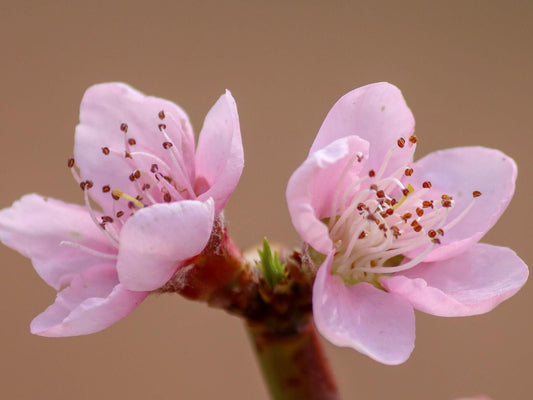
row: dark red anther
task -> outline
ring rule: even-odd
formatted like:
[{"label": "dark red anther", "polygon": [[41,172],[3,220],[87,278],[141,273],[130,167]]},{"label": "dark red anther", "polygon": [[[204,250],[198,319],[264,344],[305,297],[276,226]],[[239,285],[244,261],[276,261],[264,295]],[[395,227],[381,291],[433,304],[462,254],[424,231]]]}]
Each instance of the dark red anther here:
[{"label": "dark red anther", "polygon": [[68,160],[68,164],[67,164],[69,168],[70,168],[74,167],[75,163],[75,159],[73,158],[69,158]]},{"label": "dark red anther", "polygon": [[105,216],[105,215],[101,217],[102,222],[105,223],[113,223],[114,221],[112,217],[108,216]]},{"label": "dark red anther", "polygon": [[121,218],[124,214],[124,212],[123,211],[119,211],[116,213],[116,217],[119,218]]},{"label": "dark red anther", "polygon": [[128,204],[128,208],[132,209],[135,208],[135,204],[133,202],[129,201]]},{"label": "dark red anther", "polygon": [[476,190],[476,192],[475,190],[472,194],[474,198],[481,196],[482,194],[481,192]]},{"label": "dark red anther", "polygon": [[412,215],[411,213],[405,213],[405,214],[401,216],[402,220],[404,220],[404,222],[408,222],[406,221],[413,216]]},{"label": "dark red anther", "polygon": [[85,190],[86,186],[86,182],[85,181],[81,181],[83,182],[79,182],[81,183],[79,184],[81,189],[84,190]]},{"label": "dark red anther", "polygon": [[130,138],[129,140],[128,138],[128,144],[132,146],[135,145],[136,145],[136,140],[134,138]]},{"label": "dark red anther", "polygon": [[444,236],[444,232],[443,229],[439,228],[438,230],[437,228],[437,232],[440,236]]},{"label": "dark red anther", "polygon": [[420,225],[415,225],[417,226],[413,227],[413,228],[415,232],[419,232],[424,228]]},{"label": "dark red anther", "polygon": [[417,143],[418,139],[416,135],[414,134],[409,137],[409,141],[413,144]]},{"label": "dark red anther", "polygon": [[126,151],[125,154],[125,158],[133,159],[133,158],[130,153]]},{"label": "dark red anther", "polygon": [[135,181],[135,177],[133,173],[129,175],[129,180],[133,182]]},{"label": "dark red anther", "polygon": [[430,181],[425,181],[424,183],[423,181],[422,187],[428,189],[432,187],[432,185]]},{"label": "dark red anther", "polygon": [[452,201],[450,200],[442,200],[441,203],[443,207],[448,208],[452,207]]},{"label": "dark red anther", "polygon": [[366,205],[365,204],[361,202],[361,203],[358,204],[356,208],[358,209],[356,210],[363,211],[366,207]]},{"label": "dark red anther", "polygon": [[158,127],[160,131],[162,131],[166,129],[166,124],[159,124]]},{"label": "dark red anther", "polygon": [[135,179],[139,179],[141,176],[141,174],[139,170],[135,170],[133,174],[135,178]]},{"label": "dark red anther", "polygon": [[378,190],[376,194],[377,197],[380,198],[384,198],[385,196],[385,192],[382,190]]},{"label": "dark red anther", "polygon": [[402,136],[402,138],[398,139],[397,143],[400,148],[404,148],[405,144],[405,140]]},{"label": "dark red anther", "polygon": [[370,184],[370,189],[376,191],[378,190],[378,186],[376,184],[372,184],[371,186]]},{"label": "dark red anther", "polygon": [[144,191],[149,190],[151,187],[151,185],[147,183],[145,183],[144,185],[143,183],[142,190]]},{"label": "dark red anther", "polygon": [[397,200],[394,198],[392,198],[390,202],[390,205],[393,206],[396,204],[397,204]]},{"label": "dark red anther", "polygon": [[86,184],[87,189],[89,189],[93,187],[93,182],[89,180],[88,181],[87,179]]},{"label": "dark red anther", "polygon": [[424,214],[424,210],[420,208],[417,208],[416,210],[416,214],[420,217]]},{"label": "dark red anther", "polygon": [[120,128],[121,131],[125,133],[128,131],[128,125],[125,123],[121,123]]},{"label": "dark red anther", "polygon": [[102,191],[103,193],[107,193],[111,190],[109,185],[106,185],[102,187]]},{"label": "dark red anther", "polygon": [[440,240],[437,238],[433,238],[432,241],[432,243],[439,244],[441,244]]},{"label": "dark red anther", "polygon": [[101,149],[104,155],[109,155],[110,153],[110,149],[107,147],[102,147]]},{"label": "dark red anther", "polygon": [[402,189],[402,194],[407,197],[410,193],[410,191],[406,188],[404,189]]},{"label": "dark red anther", "polygon": [[435,238],[437,234],[438,233],[434,230],[430,230],[428,233],[428,236],[431,238]]},{"label": "dark red anther", "polygon": [[412,168],[406,168],[404,173],[405,173],[406,176],[412,176],[412,175],[414,171]]},{"label": "dark red anther", "polygon": [[174,145],[170,142],[163,142],[162,145],[164,149],[169,149]]},{"label": "dark red anther", "polygon": [[365,238],[367,235],[368,234],[364,231],[363,231],[359,234],[358,238],[361,239]]},{"label": "dark red anther", "polygon": [[113,192],[111,192],[112,194],[112,198],[115,200],[119,200],[120,198],[120,196],[119,196]]},{"label": "dark red anther", "polygon": [[162,121],[165,117],[165,113],[162,109],[158,114],[158,116]]},{"label": "dark red anther", "polygon": [[386,214],[390,216],[391,215],[393,215],[394,211],[392,208],[390,208],[386,210]]},{"label": "dark red anther", "polygon": [[369,177],[373,177],[375,176],[375,172],[374,170],[370,170],[368,173]]},{"label": "dark red anther", "polygon": [[422,202],[424,208],[431,208],[435,207],[433,205],[433,200],[425,200],[424,202],[423,200],[423,204]]},{"label": "dark red anther", "polygon": [[158,171],[158,165],[156,164],[152,164],[151,167],[150,171],[153,173],[159,172]]},{"label": "dark red anther", "polygon": [[171,202],[171,195],[167,192],[165,192],[163,197],[164,201],[168,203],[169,202]]}]

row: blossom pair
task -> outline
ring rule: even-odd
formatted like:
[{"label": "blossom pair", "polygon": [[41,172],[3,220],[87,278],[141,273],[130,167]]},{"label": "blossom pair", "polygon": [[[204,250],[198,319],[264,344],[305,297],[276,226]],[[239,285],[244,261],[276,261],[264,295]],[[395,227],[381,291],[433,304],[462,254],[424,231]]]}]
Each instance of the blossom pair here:
[{"label": "blossom pair", "polygon": [[[441,316],[460,316],[484,313],[514,294],[527,280],[528,268],[511,250],[477,243],[503,212],[513,195],[516,173],[514,161],[499,151],[478,147],[460,148],[435,152],[413,163],[413,156],[418,139],[414,134],[414,119],[397,87],[381,82],[352,91],[338,101],[327,116],[304,163],[293,173],[287,188],[287,200],[293,224],[305,243],[304,251],[317,269],[313,292],[313,313],[318,330],[332,343],[353,348],[381,362],[392,365],[405,361],[414,347],[414,309]],[[0,213],[0,237],[5,244],[28,256],[43,279],[59,292],[55,303],[32,322],[31,332],[52,337],[91,333],[107,327],[132,311],[151,292],[166,284],[179,269],[192,263],[208,243],[213,225],[239,180],[243,166],[243,151],[235,102],[228,91],[218,100],[205,119],[196,150],[191,126],[183,110],[168,101],[145,96],[123,84],[104,84],[91,87],[84,96],[76,135],[75,158],[68,162],[85,196],[84,208],[30,194]]]}]

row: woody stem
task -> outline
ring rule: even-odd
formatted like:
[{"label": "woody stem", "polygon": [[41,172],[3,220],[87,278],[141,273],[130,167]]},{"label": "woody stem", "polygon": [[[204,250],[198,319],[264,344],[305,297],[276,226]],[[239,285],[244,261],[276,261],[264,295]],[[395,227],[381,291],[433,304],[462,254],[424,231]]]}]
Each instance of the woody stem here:
[{"label": "woody stem", "polygon": [[340,396],[328,363],[317,336],[316,329],[310,317],[301,324],[288,331],[279,332],[276,326],[270,326],[261,323],[247,322],[247,329],[252,342],[267,385],[273,400],[295,400],[299,399],[314,400],[339,400]]}]

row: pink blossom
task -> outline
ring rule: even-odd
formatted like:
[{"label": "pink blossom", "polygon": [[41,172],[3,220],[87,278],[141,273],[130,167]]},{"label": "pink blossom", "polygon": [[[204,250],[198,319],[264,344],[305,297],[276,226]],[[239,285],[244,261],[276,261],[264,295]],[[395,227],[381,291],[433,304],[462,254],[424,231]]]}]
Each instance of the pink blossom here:
[{"label": "pink blossom", "polygon": [[[31,322],[31,332],[45,336],[68,336],[86,334],[102,330],[125,316],[140,304],[149,293],[165,284],[177,270],[202,251],[210,238],[215,216],[220,213],[239,180],[243,165],[243,152],[237,111],[234,99],[228,91],[221,96],[206,117],[195,153],[194,135],[186,114],[176,105],[166,100],[146,96],[125,84],[111,83],[96,85],[88,89],[83,98],[80,111],[80,123],[76,129],[74,158],[68,163],[84,194],[85,206],[73,205],[32,194],[23,197],[10,208],[0,211],[0,238],[3,243],[30,258],[36,270],[45,281],[59,292],[55,302]],[[91,200],[99,206],[99,210],[93,209]],[[75,163],[79,169],[79,176],[74,167]]]},{"label": "pink blossom", "polygon": [[414,309],[440,316],[464,316],[485,313],[516,293],[528,277],[528,268],[511,249],[478,243],[507,207],[515,188],[516,166],[513,160],[497,150],[480,147],[464,147],[439,151],[413,162],[417,139],[414,133],[414,119],[399,90],[388,83],[377,83],[354,90],[341,98],[328,114],[305,161],[291,176],[287,189],[287,200],[293,224],[305,242],[311,247],[310,254],[315,261],[323,260],[317,274],[313,289],[313,311],[317,328],[332,343],[353,348],[384,364],[398,364],[406,361],[414,347],[415,331]]}]

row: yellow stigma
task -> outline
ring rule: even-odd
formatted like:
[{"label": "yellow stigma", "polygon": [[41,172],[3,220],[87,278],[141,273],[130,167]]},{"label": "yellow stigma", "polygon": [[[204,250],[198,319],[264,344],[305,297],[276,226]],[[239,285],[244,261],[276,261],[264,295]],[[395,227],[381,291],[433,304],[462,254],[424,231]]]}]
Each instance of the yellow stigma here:
[{"label": "yellow stigma", "polygon": [[113,189],[112,193],[113,197],[117,198],[117,197],[126,199],[134,204],[139,208],[144,208],[144,205],[138,200],[130,195],[127,194],[118,189]]},{"label": "yellow stigma", "polygon": [[[408,197],[405,195],[403,195],[400,199],[393,207],[393,209],[397,209],[405,200]],[[408,184],[407,187],[407,191],[408,189],[409,193],[413,193],[415,191],[411,184]]]}]

